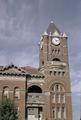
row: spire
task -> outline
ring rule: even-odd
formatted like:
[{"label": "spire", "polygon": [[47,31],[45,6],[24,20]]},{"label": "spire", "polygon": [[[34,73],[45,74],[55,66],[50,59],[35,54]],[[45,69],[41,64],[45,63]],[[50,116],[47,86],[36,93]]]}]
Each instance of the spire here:
[{"label": "spire", "polygon": [[47,33],[50,34],[50,33],[53,34],[57,32],[60,36],[60,31],[59,30],[56,26],[53,21],[51,21],[47,29]]}]

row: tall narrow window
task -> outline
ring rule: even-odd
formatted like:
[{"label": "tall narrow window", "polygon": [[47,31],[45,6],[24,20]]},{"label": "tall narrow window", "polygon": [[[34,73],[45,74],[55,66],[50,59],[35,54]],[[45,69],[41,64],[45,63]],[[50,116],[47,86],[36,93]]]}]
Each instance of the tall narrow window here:
[{"label": "tall narrow window", "polygon": [[9,98],[9,88],[8,87],[4,87],[3,90],[3,97],[5,98]]},{"label": "tall narrow window", "polygon": [[62,93],[61,98],[62,103],[65,103],[65,95],[63,94]]},{"label": "tall narrow window", "polygon": [[54,75],[56,76],[56,71],[54,71]]},{"label": "tall narrow window", "polygon": [[51,74],[49,75],[52,75],[52,71],[48,72]]},{"label": "tall narrow window", "polygon": [[52,53],[54,53],[54,49],[52,49]]},{"label": "tall narrow window", "polygon": [[60,87],[60,92],[65,92],[64,88],[61,86]]},{"label": "tall narrow window", "polygon": [[[65,94],[65,90],[63,86],[63,85],[56,83],[58,84],[53,85],[51,88],[52,94],[51,92],[52,96],[52,101],[54,105],[56,111],[55,115],[56,113],[56,119],[65,119],[66,117],[66,113],[65,108],[66,110],[65,105],[65,96],[66,98]],[[53,118],[54,116],[54,109],[53,111]],[[55,118],[54,117],[54,119],[55,119]]]},{"label": "tall narrow window", "polygon": [[53,111],[53,118],[56,119],[56,110],[54,106]]},{"label": "tall narrow window", "polygon": [[56,97],[57,103],[60,103],[60,94],[56,94]]},{"label": "tall narrow window", "polygon": [[66,75],[65,74],[65,72],[62,72],[62,76]]},{"label": "tall narrow window", "polygon": [[56,85],[56,91],[59,91],[59,85]]},{"label": "tall narrow window", "polygon": [[60,49],[58,49],[58,55],[60,53]]},{"label": "tall narrow window", "polygon": [[64,118],[65,120],[66,116],[65,107],[63,105],[62,110],[62,118]]},{"label": "tall narrow window", "polygon": [[55,53],[56,55],[57,51],[55,48]]},{"label": "tall narrow window", "polygon": [[17,86],[14,90],[14,98],[16,99],[20,99],[20,90]]},{"label": "tall narrow window", "polygon": [[55,95],[54,93],[53,95],[53,103],[55,103],[56,102]]},{"label": "tall narrow window", "polygon": [[57,107],[57,118],[61,118],[61,111],[60,107]]}]

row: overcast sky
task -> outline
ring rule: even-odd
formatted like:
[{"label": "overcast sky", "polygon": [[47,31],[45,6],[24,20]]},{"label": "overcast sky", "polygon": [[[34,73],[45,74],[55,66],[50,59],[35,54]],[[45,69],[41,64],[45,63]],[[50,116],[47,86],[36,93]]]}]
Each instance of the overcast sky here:
[{"label": "overcast sky", "polygon": [[53,21],[60,30],[61,32],[65,32],[68,36],[68,40],[69,56],[70,69],[73,97],[73,103],[74,113],[75,117],[74,120],[79,120],[79,115],[77,119],[77,114],[79,114],[80,108],[80,97],[77,92],[81,92],[81,0],[0,0],[0,65],[8,65],[12,63],[18,66],[25,66],[29,65],[31,66],[38,67],[39,62],[38,61],[39,54],[38,53],[38,43],[42,34],[47,28],[51,20]]}]

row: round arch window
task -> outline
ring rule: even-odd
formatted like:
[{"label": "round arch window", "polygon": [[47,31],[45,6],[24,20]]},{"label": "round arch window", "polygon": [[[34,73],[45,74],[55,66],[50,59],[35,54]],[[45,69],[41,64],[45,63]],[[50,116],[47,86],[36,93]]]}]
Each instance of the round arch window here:
[{"label": "round arch window", "polygon": [[38,86],[34,85],[28,88],[28,93],[42,93],[42,89]]},{"label": "round arch window", "polygon": [[60,59],[58,58],[54,58],[53,61],[58,62],[60,62]]}]

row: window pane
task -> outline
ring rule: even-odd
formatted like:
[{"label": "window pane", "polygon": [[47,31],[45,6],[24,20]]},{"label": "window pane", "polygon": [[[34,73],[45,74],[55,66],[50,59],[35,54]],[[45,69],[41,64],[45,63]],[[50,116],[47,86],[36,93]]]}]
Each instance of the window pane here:
[{"label": "window pane", "polygon": [[15,88],[14,93],[14,97],[18,99],[20,99],[20,89],[19,88]]},{"label": "window pane", "polygon": [[9,98],[9,88],[7,87],[6,86],[3,90],[3,97],[8,98]]}]

